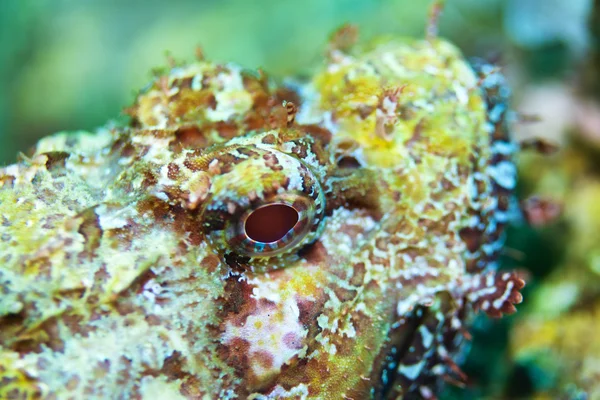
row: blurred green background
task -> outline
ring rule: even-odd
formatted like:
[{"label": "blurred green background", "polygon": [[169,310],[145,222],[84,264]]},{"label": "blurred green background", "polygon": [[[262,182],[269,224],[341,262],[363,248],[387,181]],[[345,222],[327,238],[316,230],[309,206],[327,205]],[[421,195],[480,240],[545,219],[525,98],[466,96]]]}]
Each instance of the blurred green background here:
[{"label": "blurred green background", "polygon": [[[347,21],[359,26],[362,39],[384,33],[423,36],[430,1],[404,0],[253,0],[186,0],[182,1],[134,0],[0,0],[0,165],[15,162],[18,151],[26,152],[40,137],[57,131],[82,129],[91,130],[111,119],[123,118],[120,110],[132,104],[136,93],[151,79],[151,69],[167,64],[167,52],[176,60],[193,60],[196,45],[200,45],[208,58],[220,62],[235,62],[249,68],[262,68],[275,78],[308,74],[318,61],[331,32]],[[543,135],[561,141],[572,121],[567,111],[574,100],[570,95],[579,77],[580,65],[585,61],[589,46],[587,22],[592,0],[448,0],[440,25],[441,34],[458,44],[468,56],[478,56],[497,61],[504,69],[515,92],[515,108],[526,113],[541,114],[542,122],[534,126],[517,126],[517,136]],[[533,362],[531,367],[512,360],[509,350],[510,333],[516,317],[495,321],[479,318],[474,327],[474,340],[464,369],[470,377],[468,389],[448,388],[442,398],[527,398],[552,387],[554,378]],[[537,288],[564,257],[565,221],[542,230],[521,226],[512,229],[509,236],[510,253],[505,260],[506,267],[524,267],[531,274],[526,295],[534,296]],[[531,183],[520,191],[532,191],[535,185]]]}]

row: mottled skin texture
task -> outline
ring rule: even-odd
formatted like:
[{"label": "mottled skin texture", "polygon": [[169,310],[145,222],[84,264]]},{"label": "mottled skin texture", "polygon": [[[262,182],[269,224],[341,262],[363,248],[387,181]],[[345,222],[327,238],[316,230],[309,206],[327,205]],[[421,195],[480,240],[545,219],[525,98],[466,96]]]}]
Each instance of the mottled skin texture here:
[{"label": "mottled skin texture", "polygon": [[[294,398],[345,399],[433,397],[442,382],[464,379],[454,361],[473,310],[484,309],[491,317],[514,311],[523,282],[514,273],[494,273],[493,261],[501,247],[501,235],[515,178],[510,158],[513,150],[505,120],[507,96],[500,75],[489,66],[470,67],[452,45],[436,38],[429,41],[384,39],[364,48],[332,48],[326,64],[296,94],[271,86],[263,76],[202,61],[174,69],[157,78],[130,109],[132,127],[102,129],[96,133],[59,134],[40,140],[33,155],[0,171],[0,214],[0,398]],[[276,244],[260,244],[247,239],[241,223],[256,207],[276,202],[295,207],[300,218],[295,227]],[[301,107],[294,121],[294,108],[287,100]]]}]

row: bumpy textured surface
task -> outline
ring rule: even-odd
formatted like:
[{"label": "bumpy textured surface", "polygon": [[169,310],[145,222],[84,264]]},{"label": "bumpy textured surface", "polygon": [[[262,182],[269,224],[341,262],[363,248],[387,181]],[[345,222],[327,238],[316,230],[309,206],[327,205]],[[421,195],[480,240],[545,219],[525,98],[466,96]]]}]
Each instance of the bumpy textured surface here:
[{"label": "bumpy textured surface", "polygon": [[[107,127],[95,133],[57,134],[40,141],[31,157],[0,170],[0,398],[317,398],[322,399],[433,398],[442,382],[464,379],[455,361],[473,310],[496,316],[513,312],[524,282],[513,273],[493,272],[516,176],[506,120],[508,94],[496,69],[482,64],[468,65],[454,46],[438,38],[429,41],[384,39],[363,48],[332,45],[328,60],[311,81],[293,91],[275,87],[262,75],[204,61],[172,69],[155,80],[130,109],[131,127]],[[250,238],[244,224],[257,208],[278,203],[294,209],[298,220],[286,235],[268,244]]]}]

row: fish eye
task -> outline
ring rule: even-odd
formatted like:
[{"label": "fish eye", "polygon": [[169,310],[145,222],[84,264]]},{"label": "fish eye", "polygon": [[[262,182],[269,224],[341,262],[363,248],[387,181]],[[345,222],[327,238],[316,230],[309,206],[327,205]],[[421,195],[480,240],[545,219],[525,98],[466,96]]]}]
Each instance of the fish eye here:
[{"label": "fish eye", "polygon": [[[211,163],[225,166],[218,175],[211,177],[211,191],[207,197],[201,212],[204,230],[208,240],[216,251],[224,255],[231,253],[253,259],[253,265],[284,265],[268,261],[273,257],[292,257],[302,248],[318,239],[324,227],[324,216],[326,203],[324,191],[320,183],[319,175],[313,169],[293,155],[281,152],[275,149],[252,147],[235,147]],[[237,164],[232,163],[231,153],[236,155]]]},{"label": "fish eye", "polygon": [[278,204],[276,203],[263,206],[251,212],[245,220],[244,225],[245,234],[249,239],[259,243],[267,243],[276,242],[284,238],[287,233],[295,226],[298,221],[298,212],[292,207],[286,204]]},{"label": "fish eye", "polygon": [[234,222],[230,224],[225,234],[228,247],[241,254],[253,257],[266,257],[280,254],[295,247],[306,240],[310,233],[318,230],[322,216],[318,211],[314,200],[300,193],[285,193],[268,202],[246,210]]}]

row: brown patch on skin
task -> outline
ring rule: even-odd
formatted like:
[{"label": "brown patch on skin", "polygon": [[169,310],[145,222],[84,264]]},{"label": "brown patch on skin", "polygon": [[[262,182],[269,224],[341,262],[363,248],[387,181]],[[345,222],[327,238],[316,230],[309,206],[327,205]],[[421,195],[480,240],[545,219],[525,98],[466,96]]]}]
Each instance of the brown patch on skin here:
[{"label": "brown patch on skin", "polygon": [[482,232],[474,228],[467,227],[460,230],[459,235],[466,245],[468,250],[471,252],[475,252],[481,247],[482,243],[483,235],[482,237]]},{"label": "brown patch on skin", "polygon": [[84,246],[83,251],[78,255],[81,260],[85,259],[90,260],[96,255],[96,250],[99,248],[103,231],[100,226],[98,217],[93,208],[89,208],[78,214],[77,218],[82,218],[83,220],[80,225],[78,231],[84,238]]},{"label": "brown patch on skin", "polygon": [[173,163],[169,163],[167,166],[167,175],[169,179],[173,180],[177,180],[178,176],[179,176],[180,170],[179,166]]},{"label": "brown patch on skin", "polygon": [[235,369],[237,376],[245,376],[249,370],[249,354],[250,346],[249,342],[240,338],[236,337],[226,344],[222,343],[218,345],[217,353],[219,358]]},{"label": "brown patch on skin", "polygon": [[287,128],[288,115],[286,109],[280,105],[273,108],[268,118],[268,127],[271,129]]},{"label": "brown patch on skin", "polygon": [[296,155],[297,157],[301,159],[305,159],[307,157],[308,153],[308,148],[307,144],[301,141],[297,140],[298,141],[293,141],[295,142],[295,146],[293,146],[292,151],[292,153]]},{"label": "brown patch on skin", "polygon": [[375,111],[377,107],[370,105],[364,104],[360,104],[357,108],[356,110],[358,111],[359,116],[363,121],[367,118]]},{"label": "brown patch on skin", "polygon": [[132,156],[137,152],[135,146],[131,143],[129,135],[121,134],[118,139],[115,140],[111,148],[111,153],[119,156],[119,158],[128,158]]},{"label": "brown patch on skin", "polygon": [[150,171],[144,171],[143,176],[144,174],[144,179],[143,184],[142,182],[143,187],[152,187],[156,185],[158,181],[158,179],[155,175],[155,174]]},{"label": "brown patch on skin", "polygon": [[189,374],[181,369],[186,363],[186,361],[182,354],[178,351],[174,351],[171,355],[164,360],[162,368],[155,374],[151,374],[155,376],[164,375],[171,381],[177,379],[181,379]]},{"label": "brown patch on skin", "polygon": [[277,141],[277,139],[274,134],[269,134],[265,136],[264,136],[261,141],[263,144],[267,144],[271,145],[276,143]]},{"label": "brown patch on skin", "polygon": [[425,119],[423,118],[415,125],[412,136],[407,141],[405,144],[406,147],[410,149],[417,143],[422,139],[422,134],[425,123]]},{"label": "brown patch on skin", "polygon": [[262,158],[264,159],[265,163],[265,165],[274,171],[279,171],[283,170],[283,166],[279,165],[279,161],[274,153],[265,153]]},{"label": "brown patch on skin", "polygon": [[178,128],[175,132],[175,140],[171,142],[171,149],[175,151],[180,151],[186,148],[205,148],[208,144],[208,140],[205,135],[198,127],[194,126],[187,127],[182,127]]},{"label": "brown patch on skin", "polygon": [[243,124],[244,128],[244,132],[251,131],[255,131],[267,129],[268,112],[264,114],[260,112],[250,112],[244,119]]},{"label": "brown patch on skin", "polygon": [[271,369],[273,366],[273,355],[265,351],[258,351],[251,354],[252,361],[252,364],[257,364],[261,367],[265,369]]},{"label": "brown patch on skin", "polygon": [[[238,276],[231,275],[225,279],[224,294],[215,301],[220,305],[218,314],[221,321],[229,320],[237,326],[242,326],[249,315],[256,310],[257,306],[256,300],[251,297],[253,287],[244,280],[240,281]],[[220,328],[224,331],[224,325]]]},{"label": "brown patch on skin", "polygon": [[510,200],[508,195],[499,195],[498,198],[498,209],[502,211],[508,211],[510,204]]},{"label": "brown patch on skin", "polygon": [[[110,371],[111,364],[110,360],[104,360],[102,361],[98,361],[93,371],[94,378],[97,379],[101,379],[105,377]],[[127,360],[129,365],[132,363],[124,357],[121,357],[121,360]]]},{"label": "brown patch on skin", "polygon": [[[220,174],[222,175],[231,172],[235,165],[239,164],[247,160],[245,159],[236,157],[228,153],[222,153],[210,161],[217,159],[219,162]],[[257,153],[253,153],[254,157]],[[210,162],[207,163],[210,164]]]},{"label": "brown patch on skin", "polygon": [[203,110],[207,108],[215,110],[217,103],[214,93],[210,90],[194,91],[190,89],[182,88],[169,100],[169,107],[167,115],[169,121],[169,125],[175,124],[175,121],[191,122],[202,119],[199,116],[203,115]]},{"label": "brown patch on skin", "polygon": [[173,224],[169,226],[176,231],[183,233],[183,237],[187,237],[187,242],[192,246],[199,246],[204,240],[204,233],[201,219],[197,218],[187,210],[180,206],[175,206],[171,208],[171,215],[173,215]]},{"label": "brown patch on skin", "polygon": [[[10,349],[24,355],[24,354],[34,352],[41,352],[44,347],[60,352],[64,351],[64,343],[60,336],[58,324],[58,317],[52,317],[45,320],[38,326],[32,329],[24,329],[23,325],[15,326],[16,329],[12,331],[13,335],[7,336],[6,339],[0,337],[2,343],[10,342]],[[19,321],[25,321],[25,315],[28,313],[22,313],[9,318],[3,318],[0,322],[10,324],[15,324]],[[12,332],[9,330],[6,333]]]},{"label": "brown patch on skin", "polygon": [[363,284],[366,273],[366,269],[365,264],[361,262],[353,265],[353,272],[351,277],[349,281],[351,285],[358,287],[362,285]]},{"label": "brown patch on skin", "polygon": [[215,128],[220,136],[228,140],[238,136],[239,130],[238,126],[234,122],[224,121],[219,121],[215,123]]},{"label": "brown patch on skin", "polygon": [[140,201],[137,206],[138,210],[141,216],[148,211],[152,213],[153,219],[156,223],[161,224],[167,223],[171,221],[172,217],[170,210],[170,206],[166,203],[156,198],[150,197],[152,198],[147,198]]},{"label": "brown patch on skin", "polygon": [[144,318],[146,322],[147,322],[149,326],[160,326],[158,325],[162,324],[162,320],[157,316],[153,314],[149,314],[151,315],[146,315]]},{"label": "brown patch on skin", "polygon": [[298,125],[296,128],[305,133],[320,141],[323,145],[327,145],[331,142],[332,134],[328,129],[312,124],[307,125]]},{"label": "brown patch on skin", "polygon": [[188,374],[185,377],[180,387],[180,393],[184,396],[191,399],[200,399],[204,397],[206,393],[202,390],[202,386],[201,382],[198,378]]},{"label": "brown patch on skin", "polygon": [[342,302],[346,302],[351,300],[355,298],[358,292],[355,290],[347,289],[337,286],[333,286],[333,290],[338,299]]},{"label": "brown patch on skin", "polygon": [[200,266],[205,269],[210,273],[216,271],[218,267],[221,263],[219,257],[213,254],[210,254],[200,261]]},{"label": "brown patch on skin", "polygon": [[316,265],[320,265],[329,259],[328,255],[327,250],[323,244],[319,240],[314,243],[303,250],[300,256],[307,260],[308,263]]},{"label": "brown patch on skin", "polygon": [[274,100],[277,104],[281,104],[285,101],[289,102],[293,102],[295,104],[302,104],[302,99],[299,94],[295,91],[287,87],[283,87],[277,89],[273,94]]},{"label": "brown patch on skin", "polygon": [[376,220],[380,219],[382,215],[380,207],[378,180],[371,171],[360,168],[358,169],[340,169],[336,170],[335,176],[343,179],[333,181],[331,192],[327,192],[326,215],[331,215],[335,209],[342,207],[349,209],[353,209],[362,208],[369,212],[369,215]]},{"label": "brown patch on skin", "polygon": [[[300,359],[293,367],[291,367],[284,365],[280,374],[277,379],[277,383],[282,386],[285,390],[289,390],[294,387],[302,383],[306,384],[320,382],[324,382],[331,377],[330,369],[326,363],[317,358],[307,359]],[[309,396],[318,396],[321,392],[320,385],[316,384],[308,384]],[[324,398],[322,396],[313,398]],[[269,392],[264,392],[265,394],[269,394]]]}]

